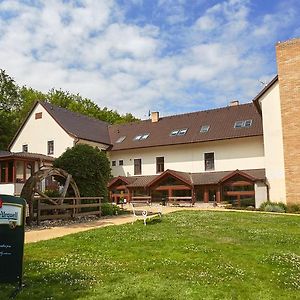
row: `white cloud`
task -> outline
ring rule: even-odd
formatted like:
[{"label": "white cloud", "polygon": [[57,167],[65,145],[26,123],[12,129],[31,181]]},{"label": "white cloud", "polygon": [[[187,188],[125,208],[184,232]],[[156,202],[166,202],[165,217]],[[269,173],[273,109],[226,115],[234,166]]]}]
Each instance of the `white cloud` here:
[{"label": "white cloud", "polygon": [[[0,3],[0,57],[1,65],[17,82],[46,92],[53,87],[80,94],[95,101],[100,105],[123,112],[131,112],[138,116],[144,116],[149,109],[158,109],[165,113],[200,109],[210,103],[217,105],[225,104],[231,98],[251,99],[260,86],[257,79],[268,77],[275,72],[266,66],[269,59],[269,53],[260,53],[260,48],[272,43],[280,30],[292,24],[296,14],[293,9],[280,10],[253,21],[250,16],[250,2],[245,0],[224,0],[204,11],[194,12],[194,20],[187,13],[186,0],[158,0],[157,11],[165,22],[164,26],[143,18],[142,26],[127,19],[128,10],[113,0],[94,1],[90,0],[74,1],[61,1],[55,0],[27,2],[14,0],[5,0]],[[125,5],[135,5],[141,8],[146,2],[139,0],[132,0]]]}]

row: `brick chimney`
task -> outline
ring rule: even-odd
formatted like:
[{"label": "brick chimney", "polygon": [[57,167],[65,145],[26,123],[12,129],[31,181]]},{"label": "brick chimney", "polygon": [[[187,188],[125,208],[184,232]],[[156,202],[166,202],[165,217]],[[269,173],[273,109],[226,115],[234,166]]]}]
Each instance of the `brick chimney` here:
[{"label": "brick chimney", "polygon": [[230,100],[229,106],[238,106],[239,105],[239,101],[237,100],[232,100],[231,102]]},{"label": "brick chimney", "polygon": [[284,156],[285,171],[286,193],[286,198],[287,204],[296,203],[300,204],[300,137],[300,57],[300,39],[298,38],[282,42],[277,43],[276,48],[276,54],[278,70],[278,78],[280,94],[280,100],[282,125]]},{"label": "brick chimney", "polygon": [[151,112],[151,121],[154,123],[159,121],[159,112]]}]

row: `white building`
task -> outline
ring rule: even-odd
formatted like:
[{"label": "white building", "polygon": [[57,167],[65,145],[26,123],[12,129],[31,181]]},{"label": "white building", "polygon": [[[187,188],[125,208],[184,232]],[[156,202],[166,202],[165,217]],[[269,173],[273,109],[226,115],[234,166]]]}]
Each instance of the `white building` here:
[{"label": "white building", "polygon": [[47,103],[37,102],[10,144],[10,152],[33,152],[55,157],[60,156],[67,148],[79,143],[86,143],[106,151],[111,161],[112,173],[115,177],[109,185],[112,199],[116,201],[121,197],[131,199],[135,197],[150,197],[154,200],[164,198],[172,199],[177,198],[208,202],[225,200],[243,205],[251,204],[255,200],[256,207],[267,200],[289,203],[300,203],[300,184],[290,184],[290,182],[300,182],[300,146],[289,148],[291,143],[296,144],[300,133],[300,122],[298,109],[300,114],[300,38],[276,45],[279,74],[254,98],[253,102],[241,105],[236,101],[226,107],[168,117],[160,117],[158,112],[152,113],[151,119],[122,125],[110,125],[104,122],[74,113]]}]

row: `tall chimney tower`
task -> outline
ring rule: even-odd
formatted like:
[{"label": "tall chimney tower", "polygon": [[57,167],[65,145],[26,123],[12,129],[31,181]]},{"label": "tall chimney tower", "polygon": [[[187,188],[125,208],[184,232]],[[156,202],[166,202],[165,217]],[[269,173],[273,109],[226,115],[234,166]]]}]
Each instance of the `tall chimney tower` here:
[{"label": "tall chimney tower", "polygon": [[286,191],[286,200],[287,204],[296,203],[300,203],[300,38],[296,39],[292,39],[285,42],[277,43],[276,48],[276,54],[278,70],[278,75],[280,95],[280,101],[282,125],[285,173]]}]

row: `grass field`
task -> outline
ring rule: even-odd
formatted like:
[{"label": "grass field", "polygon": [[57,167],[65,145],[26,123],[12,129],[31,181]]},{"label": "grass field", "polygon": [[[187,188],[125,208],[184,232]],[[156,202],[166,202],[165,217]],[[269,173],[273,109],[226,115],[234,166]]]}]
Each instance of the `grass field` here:
[{"label": "grass field", "polygon": [[[39,299],[200,299],[300,299],[300,217],[294,216],[252,213],[226,212],[209,212],[192,211],[174,213],[164,217],[162,222],[154,221],[145,227],[141,222],[126,225],[107,227],[25,246],[25,271],[24,280],[27,286],[16,299]],[[13,287],[0,285],[0,299],[6,299]]]}]

